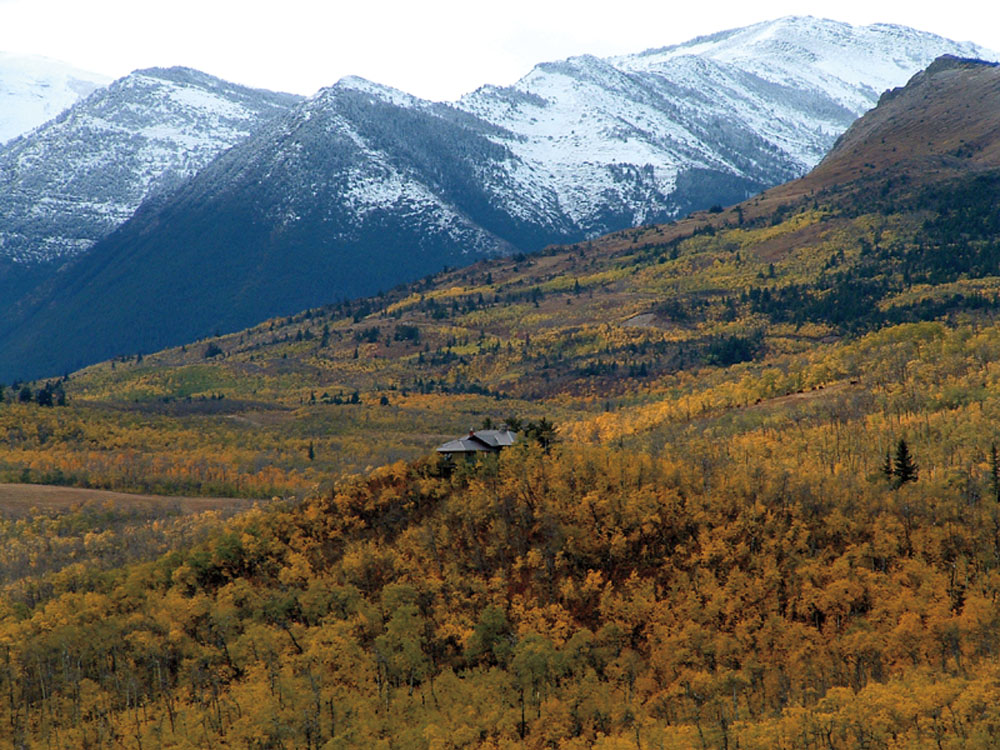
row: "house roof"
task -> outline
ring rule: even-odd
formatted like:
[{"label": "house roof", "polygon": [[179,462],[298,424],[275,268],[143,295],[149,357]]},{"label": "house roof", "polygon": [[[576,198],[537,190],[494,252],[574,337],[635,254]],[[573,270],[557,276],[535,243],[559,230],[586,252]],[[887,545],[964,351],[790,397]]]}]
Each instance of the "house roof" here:
[{"label": "house roof", "polygon": [[501,430],[480,430],[473,433],[474,437],[487,443],[495,447],[508,447],[516,441],[516,433],[506,429]]},{"label": "house roof", "polygon": [[505,447],[512,445],[516,440],[516,433],[509,430],[488,430],[470,431],[468,436],[447,442],[437,448],[437,452],[444,453],[496,452]]}]

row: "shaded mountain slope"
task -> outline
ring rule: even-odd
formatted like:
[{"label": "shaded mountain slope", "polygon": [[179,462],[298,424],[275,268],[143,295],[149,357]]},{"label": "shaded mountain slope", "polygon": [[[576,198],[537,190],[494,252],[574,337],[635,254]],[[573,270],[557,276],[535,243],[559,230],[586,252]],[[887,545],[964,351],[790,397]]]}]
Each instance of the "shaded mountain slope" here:
[{"label": "shaded mountain slope", "polygon": [[[41,303],[24,305],[17,338],[22,344],[1,357],[13,367],[36,361],[43,370],[64,362],[75,368],[92,358],[129,350],[145,350],[199,336],[207,330],[232,330],[270,315],[378,289],[419,276],[429,268],[463,264],[478,255],[513,249],[515,242],[537,246],[562,236],[512,213],[518,202],[498,201],[488,165],[510,158],[509,152],[489,140],[466,123],[467,115],[437,104],[397,108],[388,99],[397,94],[362,82],[346,81],[255,135],[243,148],[226,153],[165,203],[150,202],[136,217],[49,284]],[[28,341],[35,335],[44,335],[52,345],[40,349]]]}]

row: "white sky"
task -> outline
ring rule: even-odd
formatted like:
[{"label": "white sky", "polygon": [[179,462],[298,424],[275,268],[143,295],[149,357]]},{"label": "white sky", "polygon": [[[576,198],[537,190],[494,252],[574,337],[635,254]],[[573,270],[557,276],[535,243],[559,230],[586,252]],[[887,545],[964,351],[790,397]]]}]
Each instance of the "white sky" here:
[{"label": "white sky", "polygon": [[825,0],[713,0],[670,2],[647,0],[511,0],[483,4],[474,0],[326,0],[0,0],[0,51],[50,57],[117,78],[139,67],[185,65],[242,84],[309,95],[351,73],[430,99],[451,100],[485,83],[511,84],[538,63],[584,53],[602,56],[633,52],[685,41],[695,36],[787,15],[811,15],[859,24],[894,22],[1000,51],[1000,2],[975,3],[987,9],[969,10],[971,3],[923,3],[918,0]]}]

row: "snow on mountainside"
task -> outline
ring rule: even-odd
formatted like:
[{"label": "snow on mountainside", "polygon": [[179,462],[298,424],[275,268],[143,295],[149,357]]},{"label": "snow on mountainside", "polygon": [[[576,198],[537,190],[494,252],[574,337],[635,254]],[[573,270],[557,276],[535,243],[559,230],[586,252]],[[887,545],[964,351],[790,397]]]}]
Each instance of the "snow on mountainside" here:
[{"label": "snow on mountainside", "polygon": [[[816,164],[855,118],[875,104],[882,90],[899,85],[942,53],[996,58],[989,51],[907,28],[885,25],[862,27],[811,18],[786,18],[633,55],[602,59],[587,55],[539,65],[511,87],[485,86],[452,104],[436,104],[351,76],[302,107],[314,112],[338,90],[378,98],[385,110],[426,112],[495,144],[501,150],[487,155],[468,177],[501,214],[536,228],[535,238],[572,240],[638,224],[667,220],[716,203],[728,204],[803,174]],[[260,119],[291,107],[293,98],[243,89],[189,69],[140,71],[91,96],[54,121],[0,149],[0,261],[29,265],[76,256],[130,217],[143,199],[174,187],[248,134]],[[417,160],[402,175],[395,165],[409,151],[405,143],[392,141],[401,154],[384,152],[362,132],[354,134],[366,165],[339,176],[345,187],[329,197],[342,201],[360,217],[405,206],[455,203],[437,192],[434,174],[449,167],[447,152],[437,164]],[[472,227],[456,214],[443,224],[455,237],[477,235],[469,249],[538,249],[522,232],[497,235],[488,227]],[[310,186],[290,183],[288,201]]]},{"label": "snow on mountainside", "polygon": [[822,89],[835,101],[853,111],[871,109],[883,90],[899,85],[940,55],[949,54],[961,57],[993,59],[997,53],[969,42],[955,42],[933,34],[898,25],[880,24],[858,27],[813,17],[787,17],[695,39],[679,45],[646,51],[640,54],[615,58],[615,62],[626,69],[658,72],[678,58],[692,55],[737,67],[773,82],[792,87]]},{"label": "snow on mountainside", "polygon": [[96,92],[29,135],[13,140],[0,149],[0,259],[22,264],[44,262],[76,256],[128,219],[144,199],[168,191],[204,167],[218,154],[243,139],[263,121],[292,107],[300,98],[241,87],[187,68],[140,70]]},{"label": "snow on mountainside", "polygon": [[111,79],[101,75],[80,70],[58,61],[36,56],[17,56],[0,52],[0,144],[40,126],[97,89],[110,83]]},{"label": "snow on mountainside", "polygon": [[[376,169],[356,166],[337,178],[345,182],[344,205],[361,216],[396,205],[405,193],[418,194],[421,202],[453,217],[439,224],[438,229],[453,234],[460,226],[463,233],[475,232],[477,239],[469,244],[466,252],[475,254],[517,249],[524,237],[494,228],[488,218],[481,217],[476,225],[459,206],[468,204],[470,196],[481,191],[491,213],[504,214],[512,222],[542,228],[545,242],[574,231],[574,226],[563,217],[553,195],[524,172],[524,166],[504,144],[512,134],[448,104],[430,102],[352,75],[314,97],[316,109],[343,109],[347,100],[379,108],[387,122],[406,122],[412,133],[401,130],[389,138],[384,122],[376,129],[371,118],[357,118],[357,105],[346,106],[355,119],[347,127],[356,146],[370,164],[378,164]],[[459,163],[469,172],[453,188],[449,171]],[[419,114],[417,121],[405,116],[403,109]]]},{"label": "snow on mountainside", "polygon": [[[441,191],[420,178],[429,161],[442,173],[449,158],[461,164],[461,132],[453,135],[454,154],[442,153],[430,158],[424,153],[427,130],[433,131],[439,105],[352,75],[314,95],[291,115],[262,131],[261,136],[193,181],[191,187],[199,201],[211,201],[215,195],[229,195],[235,190],[254,191],[256,204],[265,208],[265,219],[280,227],[301,226],[315,220],[327,226],[334,239],[350,242],[358,236],[367,222],[390,210],[406,218],[430,238],[438,234],[446,235],[470,253],[488,253],[504,242],[456,208]],[[283,188],[269,190],[268,180]]]},{"label": "snow on mountainside", "polygon": [[[162,200],[145,202],[128,222],[50,278],[39,292],[25,297],[0,326],[0,380],[17,373],[69,370],[122,351],[150,351],[203,336],[206,330],[234,330],[274,315],[376,292],[450,266],[465,265],[486,255],[544,246],[565,237],[574,227],[537,209],[530,198],[510,195],[511,152],[491,139],[510,135],[448,105],[426,102],[357,78],[348,78],[264,125]],[[47,346],[24,349],[25,342],[43,339]]]},{"label": "snow on mountainside", "polygon": [[996,52],[903,27],[880,24],[864,27],[813,18],[785,18],[638,54],[604,59],[584,56],[538,66],[512,87],[486,86],[460,99],[457,106],[509,131],[509,137],[498,139],[517,157],[518,169],[539,196],[555,196],[558,205],[588,234],[671,217],[702,206],[711,194],[716,202],[734,202],[748,194],[801,175],[814,166],[855,118],[875,105],[882,90],[900,85],[941,54],[996,59]]}]

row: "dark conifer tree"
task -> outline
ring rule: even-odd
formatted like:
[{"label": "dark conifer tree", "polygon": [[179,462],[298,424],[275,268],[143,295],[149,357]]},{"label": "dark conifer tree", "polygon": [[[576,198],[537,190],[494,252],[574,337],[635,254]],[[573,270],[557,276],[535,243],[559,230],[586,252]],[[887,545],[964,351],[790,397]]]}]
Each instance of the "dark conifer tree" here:
[{"label": "dark conifer tree", "polygon": [[893,472],[895,479],[895,485],[898,487],[917,479],[918,473],[918,468],[911,456],[905,439],[899,438],[893,463]]}]

